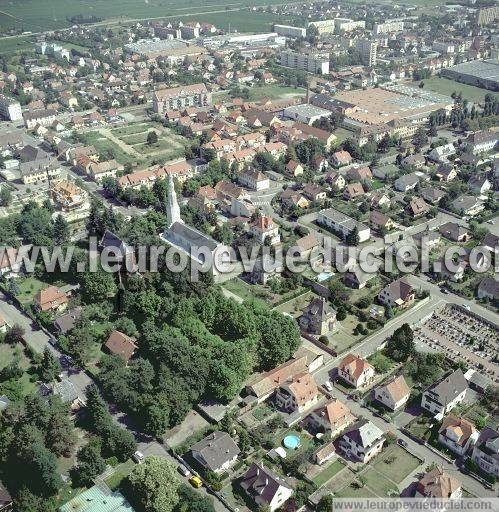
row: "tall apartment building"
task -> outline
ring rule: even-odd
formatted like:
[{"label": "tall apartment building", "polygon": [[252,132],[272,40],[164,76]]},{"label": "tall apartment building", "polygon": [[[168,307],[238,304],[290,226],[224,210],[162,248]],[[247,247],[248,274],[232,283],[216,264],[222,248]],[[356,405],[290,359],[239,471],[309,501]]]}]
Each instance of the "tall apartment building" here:
[{"label": "tall apartment building", "polygon": [[492,24],[499,18],[499,5],[483,8],[478,10],[477,17],[477,23],[479,26],[483,26],[487,25]]},{"label": "tall apartment building", "polygon": [[335,33],[342,34],[340,33],[349,32],[359,28],[365,29],[365,21],[356,21],[346,18],[337,18],[333,21],[335,21]]},{"label": "tall apartment building", "polygon": [[302,37],[302,38],[306,37],[306,29],[301,27],[297,27],[285,25],[276,24],[273,29],[277,34],[281,36],[298,38]]},{"label": "tall apartment building", "polygon": [[325,20],[310,22],[308,24],[309,27],[315,27],[320,35],[320,34],[329,33],[333,33],[335,30],[335,19],[327,19],[329,20]]},{"label": "tall apartment building", "polygon": [[364,39],[358,39],[356,42],[356,49],[360,53],[363,64],[367,66],[375,66],[377,61],[377,42],[372,40]]},{"label": "tall apartment building", "polygon": [[192,106],[197,107],[203,107],[211,105],[211,96],[204,83],[203,83],[167,89],[161,89],[154,92],[153,97],[153,108],[154,112],[161,114],[171,110],[177,110]]},{"label": "tall apartment building", "polygon": [[0,95],[0,115],[5,119],[12,121],[16,121],[22,119],[22,112],[20,103],[16,100],[7,96]]},{"label": "tall apartment building", "polygon": [[323,55],[303,54],[291,51],[283,51],[280,55],[280,62],[282,66],[298,69],[317,74],[329,74],[329,58]]},{"label": "tall apartment building", "polygon": [[387,20],[386,22],[374,24],[373,31],[374,35],[396,32],[400,32],[404,30],[404,22],[395,20]]}]

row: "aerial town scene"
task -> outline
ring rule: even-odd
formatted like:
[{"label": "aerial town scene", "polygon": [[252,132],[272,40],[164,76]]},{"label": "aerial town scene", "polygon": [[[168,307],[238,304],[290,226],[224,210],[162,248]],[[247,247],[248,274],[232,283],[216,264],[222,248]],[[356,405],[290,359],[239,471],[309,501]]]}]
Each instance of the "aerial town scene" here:
[{"label": "aerial town scene", "polygon": [[275,0],[0,0],[0,512],[261,512],[398,511],[404,502],[429,510],[499,510],[499,3],[494,0],[316,0],[285,3]]}]

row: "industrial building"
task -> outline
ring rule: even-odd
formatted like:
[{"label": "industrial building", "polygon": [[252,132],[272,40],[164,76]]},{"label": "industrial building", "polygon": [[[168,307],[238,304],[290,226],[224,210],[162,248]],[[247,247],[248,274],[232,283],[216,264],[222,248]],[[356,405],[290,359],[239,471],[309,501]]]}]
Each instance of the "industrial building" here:
[{"label": "industrial building", "polygon": [[494,60],[476,60],[463,63],[442,70],[441,75],[459,82],[495,91],[499,91],[499,62]]}]

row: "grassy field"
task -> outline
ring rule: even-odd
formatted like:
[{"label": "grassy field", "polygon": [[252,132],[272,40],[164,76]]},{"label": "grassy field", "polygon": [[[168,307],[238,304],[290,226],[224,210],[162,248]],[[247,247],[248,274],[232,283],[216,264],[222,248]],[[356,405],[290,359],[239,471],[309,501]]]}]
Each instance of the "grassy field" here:
[{"label": "grassy field", "polygon": [[381,454],[376,461],[374,467],[387,478],[398,484],[417,469],[421,464],[420,460],[415,457],[398,445],[394,445]]},{"label": "grassy field", "polygon": [[[7,38],[0,38],[0,54],[4,55],[13,54],[22,51],[31,49],[33,47],[33,43],[28,37],[22,36],[17,37]],[[0,17],[1,20],[1,14]]]},{"label": "grassy field", "polygon": [[18,282],[19,293],[16,295],[19,301],[24,304],[31,303],[38,292],[48,286],[47,284],[39,280],[34,277],[28,277],[23,280]]},{"label": "grassy field", "polygon": [[132,163],[136,160],[132,156],[128,154],[115,143],[96,131],[89,132],[83,133],[81,135],[85,143],[89,145],[93,145],[99,153],[111,152],[116,160],[121,164]]},{"label": "grassy field", "polygon": [[484,89],[460,83],[446,78],[438,77],[431,77],[433,78],[423,80],[424,84],[424,90],[430,90],[442,94],[450,96],[453,92],[462,93],[463,98],[475,103],[484,101],[485,94],[491,92]]},{"label": "grassy field", "polygon": [[319,487],[320,487],[326,483],[338,473],[345,467],[344,463],[337,459],[327,466],[326,468],[313,478],[313,482]]},{"label": "grassy field", "polygon": [[[176,0],[151,0],[145,1],[127,0],[0,0],[0,27],[5,30],[13,28],[25,30],[36,31],[68,27],[71,22],[66,18],[80,14],[118,22],[161,17],[176,17],[188,20],[207,12],[202,21],[215,23],[219,26],[231,23],[231,28],[248,30],[257,29],[264,29],[264,26],[256,25],[256,21],[270,25],[277,18],[271,14],[263,13],[260,20],[256,13],[247,11],[243,21],[238,11],[234,12],[223,12],[226,10],[277,3],[281,0],[243,0],[237,3],[232,0],[190,0],[183,2]],[[223,13],[223,20],[219,15]]]},{"label": "grassy field", "polygon": [[263,98],[273,99],[286,98],[292,96],[305,96],[306,91],[302,88],[287,87],[283,86],[275,85],[265,85],[265,86],[250,88],[250,100],[254,101],[259,100]]}]

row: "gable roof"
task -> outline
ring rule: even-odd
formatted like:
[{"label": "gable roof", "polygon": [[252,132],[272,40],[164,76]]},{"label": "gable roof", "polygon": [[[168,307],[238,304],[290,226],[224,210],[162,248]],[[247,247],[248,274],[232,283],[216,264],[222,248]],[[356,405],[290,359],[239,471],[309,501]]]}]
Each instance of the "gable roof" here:
[{"label": "gable roof", "polygon": [[347,354],[340,362],[338,368],[342,370],[347,372],[353,379],[358,379],[362,373],[370,368],[374,370],[368,361],[357,355],[351,354]]},{"label": "gable roof", "polygon": [[106,347],[112,354],[117,355],[127,362],[132,356],[137,348],[138,348],[133,339],[120,331],[114,330],[109,336],[105,344]]},{"label": "gable roof", "polygon": [[390,396],[394,403],[396,403],[400,401],[410,394],[410,389],[407,384],[404,377],[400,375],[393,378],[382,386],[380,386],[380,389],[384,389]]},{"label": "gable roof", "polygon": [[448,415],[450,416],[445,417],[439,430],[439,434],[445,434],[449,431],[453,432],[456,438],[455,442],[460,446],[464,446],[472,435],[476,432],[475,426],[469,421],[463,418],[458,418],[452,415]]},{"label": "gable roof", "polygon": [[440,468],[436,468],[427,473],[422,477],[417,486],[417,490],[423,495],[428,497],[443,498],[448,498],[457,490],[461,487],[461,483],[455,478],[446,473]]},{"label": "gable roof", "polygon": [[445,405],[451,402],[459,395],[468,388],[468,384],[461,369],[457,369],[449,375],[445,376],[430,387],[427,392],[437,395],[440,405]]},{"label": "gable roof", "polygon": [[286,482],[269,469],[259,464],[253,463],[246,473],[242,477],[241,485],[246,492],[253,498],[258,497],[263,501],[267,503],[271,503],[281,487],[291,489]]},{"label": "gable roof", "polygon": [[228,433],[221,431],[215,431],[196,443],[191,448],[191,452],[198,452],[202,457],[210,469],[215,470],[219,469],[226,463],[230,461],[240,453],[240,451],[237,445]]},{"label": "gable roof", "polygon": [[48,311],[68,302],[68,298],[64,292],[58,288],[54,286],[51,286],[39,291],[35,297],[35,301],[42,311]]},{"label": "gable roof", "polygon": [[343,437],[347,437],[357,444],[357,445],[365,448],[369,448],[381,438],[383,437],[383,431],[370,421],[366,420],[361,420],[345,433]]}]

